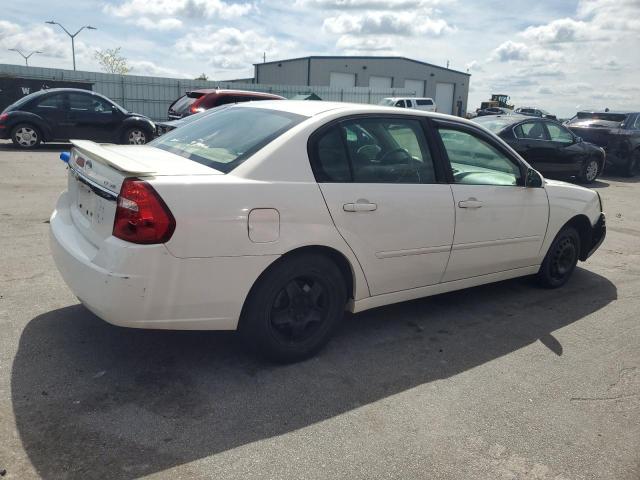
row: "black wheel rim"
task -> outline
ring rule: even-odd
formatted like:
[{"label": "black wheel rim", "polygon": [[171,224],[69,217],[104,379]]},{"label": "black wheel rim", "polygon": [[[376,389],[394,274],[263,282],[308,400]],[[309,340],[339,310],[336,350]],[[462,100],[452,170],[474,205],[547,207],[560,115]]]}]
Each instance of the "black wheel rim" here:
[{"label": "black wheel rim", "polygon": [[327,320],[329,309],[329,297],[326,286],[321,279],[310,276],[297,277],[288,282],[276,295],[270,311],[269,326],[276,337],[281,341],[287,343],[301,343],[314,336]]},{"label": "black wheel rim", "polygon": [[577,257],[577,249],[575,243],[572,238],[566,237],[559,242],[554,252],[551,263],[551,277],[556,280],[562,280],[571,272],[575,265]]}]

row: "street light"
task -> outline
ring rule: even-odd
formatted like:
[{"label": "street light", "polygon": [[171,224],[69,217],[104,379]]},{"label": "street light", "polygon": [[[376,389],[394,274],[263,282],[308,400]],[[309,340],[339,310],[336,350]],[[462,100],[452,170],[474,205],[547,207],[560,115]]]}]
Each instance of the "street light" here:
[{"label": "street light", "polygon": [[72,35],[64,26],[57,22],[52,20],[44,22],[47,24],[57,25],[71,38],[72,48],[73,66],[73,70],[76,71],[75,50],[74,39],[83,29],[96,30],[97,28],[87,25],[83,26],[77,31]]},{"label": "street light", "polygon": [[44,52],[40,51],[33,51],[27,55],[26,56],[18,49],[12,48],[7,50],[12,51],[19,53],[25,60],[25,65],[28,66],[28,60],[32,55],[37,54],[41,54]]}]

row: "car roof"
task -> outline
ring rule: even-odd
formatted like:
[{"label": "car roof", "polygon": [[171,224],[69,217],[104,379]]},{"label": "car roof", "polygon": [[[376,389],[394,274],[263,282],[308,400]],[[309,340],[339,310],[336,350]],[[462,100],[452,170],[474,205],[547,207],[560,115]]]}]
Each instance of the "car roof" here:
[{"label": "car roof", "polygon": [[640,113],[640,111],[628,110],[630,111],[620,110],[611,110],[607,111],[601,110],[582,110],[577,112],[580,113],[601,114],[624,114],[626,115],[631,114],[635,114]]},{"label": "car roof", "polygon": [[325,101],[291,100],[282,101],[274,100],[267,100],[263,101],[238,103],[235,108],[261,108],[291,113],[309,117],[321,114],[330,111],[339,112],[345,115],[354,114],[388,114],[397,115],[402,114],[414,116],[428,116],[434,118],[439,118],[445,120],[453,120],[474,125],[472,122],[462,118],[444,114],[415,109],[399,109],[395,107],[376,105]]},{"label": "car roof", "polygon": [[489,122],[498,120],[502,120],[505,124],[505,127],[521,122],[526,121],[539,121],[554,122],[554,120],[550,119],[543,118],[517,114],[509,114],[505,115],[501,115],[485,116],[474,118],[477,123],[481,124],[484,122]]},{"label": "car roof", "polygon": [[229,94],[241,96],[251,96],[260,97],[262,96],[272,98],[285,98],[278,95],[267,92],[262,92],[242,90],[224,89],[219,89],[214,88],[210,89],[193,89],[188,92],[194,92],[206,94],[218,94],[227,95]]},{"label": "car roof", "polygon": [[383,99],[388,100],[394,100],[392,101],[399,100],[408,100],[406,99],[421,100],[425,99],[429,100],[433,100],[433,98],[429,97],[421,97],[408,96],[404,97],[386,97]]}]

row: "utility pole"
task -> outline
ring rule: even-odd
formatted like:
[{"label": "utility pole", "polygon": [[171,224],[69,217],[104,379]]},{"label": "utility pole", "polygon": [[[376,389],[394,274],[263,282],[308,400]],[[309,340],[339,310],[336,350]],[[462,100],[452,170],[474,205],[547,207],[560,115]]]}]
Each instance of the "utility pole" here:
[{"label": "utility pole", "polygon": [[15,48],[12,48],[7,50],[12,51],[19,53],[24,59],[25,61],[25,66],[28,66],[28,60],[32,55],[37,54],[41,54],[44,52],[40,51],[33,51],[27,55],[23,54],[20,50]]},{"label": "utility pole", "polygon": [[64,26],[57,22],[52,20],[44,22],[47,24],[57,25],[71,38],[72,50],[73,66],[73,70],[76,70],[75,51],[74,38],[84,29],[93,30],[97,30],[97,28],[87,25],[83,26],[77,31],[72,35]]},{"label": "utility pole", "polygon": [[266,52],[263,52],[263,63],[266,63]]}]

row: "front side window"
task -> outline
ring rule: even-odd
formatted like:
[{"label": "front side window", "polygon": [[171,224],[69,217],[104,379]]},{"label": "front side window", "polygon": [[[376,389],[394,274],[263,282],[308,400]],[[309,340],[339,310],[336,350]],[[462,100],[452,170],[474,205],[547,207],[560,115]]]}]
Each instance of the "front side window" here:
[{"label": "front side window", "polygon": [[563,143],[573,143],[574,139],[573,135],[565,128],[559,125],[551,123],[547,123],[546,125],[551,141]]},{"label": "front side window", "polygon": [[438,130],[450,162],[455,183],[459,184],[482,185],[513,186],[521,184],[521,172],[518,164],[488,142],[468,132],[445,128],[441,128]]},{"label": "front side window", "polygon": [[514,129],[515,136],[519,139],[540,140],[548,140],[547,134],[541,121],[535,121],[533,122],[529,122],[518,125]]},{"label": "front side window", "polygon": [[71,111],[80,112],[85,112],[102,113],[106,112],[111,113],[113,107],[109,103],[97,96],[77,93],[69,93],[69,107]]},{"label": "front side window", "polygon": [[420,122],[416,120],[385,118],[364,118],[343,122],[325,132],[315,143],[312,153],[316,178],[319,182],[395,183],[436,183],[436,178],[433,161]]},{"label": "front side window", "polygon": [[176,154],[223,172],[228,173],[253,154],[294,126],[306,119],[307,117],[286,112],[258,108],[240,107],[230,107],[201,117],[169,132],[154,140],[150,145]]},{"label": "front side window", "polygon": [[398,107],[405,108],[405,104],[404,100],[400,100],[396,102],[395,106]]}]

